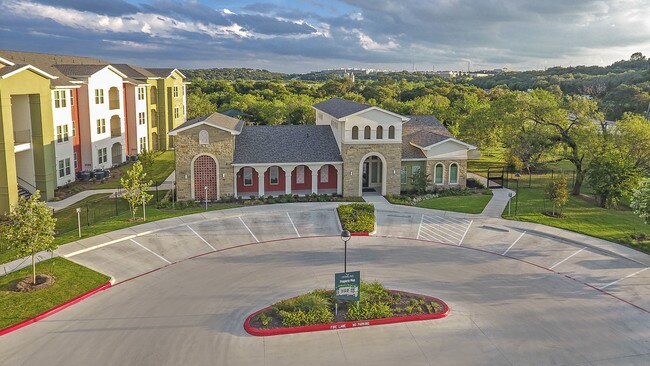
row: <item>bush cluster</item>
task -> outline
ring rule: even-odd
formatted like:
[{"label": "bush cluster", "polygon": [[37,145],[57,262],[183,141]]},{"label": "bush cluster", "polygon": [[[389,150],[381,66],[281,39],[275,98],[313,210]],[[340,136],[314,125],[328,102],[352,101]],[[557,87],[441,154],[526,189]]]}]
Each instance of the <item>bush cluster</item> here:
[{"label": "bush cluster", "polygon": [[316,324],[329,323],[333,321],[334,317],[330,308],[332,303],[333,295],[333,291],[321,290],[316,290],[310,293],[290,299],[284,300],[279,302],[272,307],[273,311],[280,317],[282,324],[286,327],[291,327]]},{"label": "bush cluster", "polygon": [[375,220],[374,207],[372,204],[364,203],[351,203],[353,204],[341,205],[338,208],[338,213],[343,227],[351,232],[372,232],[374,229]]},{"label": "bush cluster", "polygon": [[459,196],[468,196],[476,194],[490,194],[489,190],[483,189],[480,190],[464,188],[450,188],[446,189],[436,189],[428,191],[424,194],[419,194],[414,191],[405,191],[398,195],[387,195],[386,197],[389,202],[394,204],[409,205],[414,206],[423,201],[440,197]]}]

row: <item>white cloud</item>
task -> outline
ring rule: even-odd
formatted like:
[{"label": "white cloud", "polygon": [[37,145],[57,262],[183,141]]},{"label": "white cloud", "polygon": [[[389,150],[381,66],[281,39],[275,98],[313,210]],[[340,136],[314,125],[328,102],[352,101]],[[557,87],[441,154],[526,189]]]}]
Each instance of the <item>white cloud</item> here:
[{"label": "white cloud", "polygon": [[378,51],[387,51],[399,48],[399,44],[398,44],[389,38],[388,42],[384,43],[383,44],[375,41],[371,37],[357,29],[354,29],[350,32],[357,36],[360,44],[365,50]]}]

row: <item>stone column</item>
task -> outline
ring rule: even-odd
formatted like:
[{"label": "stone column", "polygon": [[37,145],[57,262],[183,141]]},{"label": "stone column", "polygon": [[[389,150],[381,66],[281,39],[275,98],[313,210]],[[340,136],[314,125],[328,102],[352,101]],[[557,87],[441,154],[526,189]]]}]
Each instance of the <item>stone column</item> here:
[{"label": "stone column", "polygon": [[258,196],[263,198],[264,194],[264,174],[268,168],[266,167],[255,167],[254,169],[258,174]]},{"label": "stone column", "polygon": [[337,195],[342,195],[343,181],[343,176],[344,172],[342,166],[343,165],[339,165],[335,166],[337,173]]},{"label": "stone column", "polygon": [[312,178],[311,182],[312,194],[317,193],[318,193],[318,172],[320,168],[320,166],[309,166],[310,171],[311,169]]},{"label": "stone column", "polygon": [[233,197],[237,198],[238,196],[237,186],[238,182],[237,175],[239,168],[237,167],[233,167],[233,178],[234,176],[233,183]]},{"label": "stone column", "polygon": [[283,171],[284,169],[285,175],[285,194],[291,194],[291,179],[293,167],[286,166],[282,166]]}]

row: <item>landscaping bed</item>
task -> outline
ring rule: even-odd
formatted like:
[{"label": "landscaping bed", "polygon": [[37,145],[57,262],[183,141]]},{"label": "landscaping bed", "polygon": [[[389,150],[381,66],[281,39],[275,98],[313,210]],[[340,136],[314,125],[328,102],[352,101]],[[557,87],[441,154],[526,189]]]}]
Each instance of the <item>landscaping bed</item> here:
[{"label": "landscaping bed", "polygon": [[398,196],[394,195],[385,196],[390,203],[433,209],[474,214],[480,214],[492,197],[492,192],[488,189],[448,189],[446,190],[440,190],[431,192],[421,195],[405,192]]},{"label": "landscaping bed", "polygon": [[343,228],[353,233],[362,233],[366,234],[374,231],[375,225],[375,218],[374,207],[372,204],[364,203],[353,203],[349,204],[340,205],[337,209],[340,221]]},{"label": "landscaping bed", "polygon": [[377,282],[371,283],[361,282],[361,300],[357,302],[338,303],[338,314],[335,309],[334,290],[316,290],[309,293],[279,302],[271,306],[256,312],[247,318],[244,327],[251,335],[274,335],[365,326],[442,318],[448,314],[449,310],[448,306],[441,300],[428,296],[387,289]]}]

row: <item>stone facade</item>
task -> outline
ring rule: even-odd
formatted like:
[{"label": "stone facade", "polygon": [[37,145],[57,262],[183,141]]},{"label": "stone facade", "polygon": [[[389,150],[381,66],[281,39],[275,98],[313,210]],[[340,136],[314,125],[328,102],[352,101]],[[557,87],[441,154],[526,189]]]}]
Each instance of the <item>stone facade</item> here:
[{"label": "stone facade", "polygon": [[[177,195],[179,200],[188,200],[193,199],[192,192],[192,163],[194,158],[203,154],[211,155],[217,159],[218,165],[218,190],[220,196],[233,195],[234,180],[234,176],[232,164],[234,153],[234,145],[235,137],[229,132],[209,126],[203,125],[199,126],[178,132],[175,138],[175,149],[176,171]],[[208,144],[199,144],[199,135],[202,130],[208,131]]]},{"label": "stone facade", "polygon": [[[426,167],[426,173],[431,177],[431,183],[428,189],[437,189],[460,188],[466,188],[467,168],[467,160],[427,160]],[[458,166],[458,184],[449,185],[449,168],[452,163],[456,163]],[[440,163],[444,166],[443,173],[443,184],[435,184],[435,174],[434,169],[436,164]]]},{"label": "stone facade", "polygon": [[393,143],[389,144],[342,144],[341,153],[343,160],[343,196],[360,196],[360,165],[364,156],[370,153],[376,153],[381,155],[386,160],[386,164],[382,168],[385,173],[386,179],[383,183],[386,188],[386,194],[400,194],[400,180],[401,158],[402,154],[401,143]]}]

